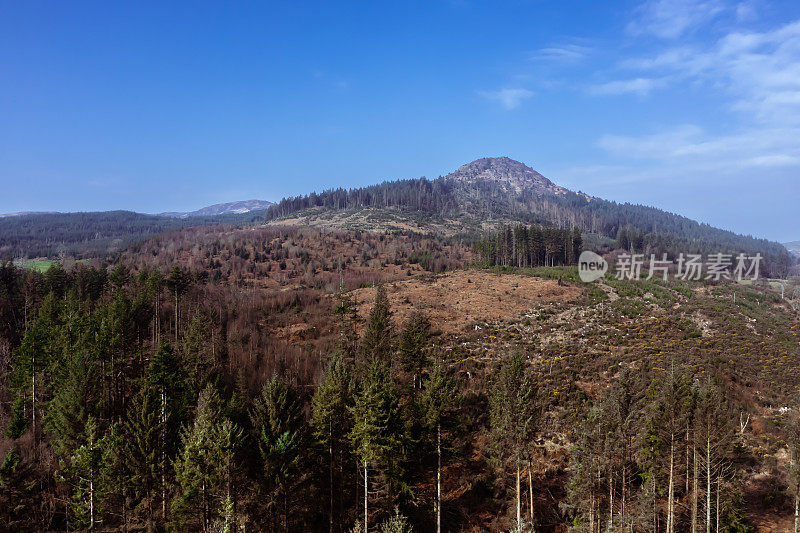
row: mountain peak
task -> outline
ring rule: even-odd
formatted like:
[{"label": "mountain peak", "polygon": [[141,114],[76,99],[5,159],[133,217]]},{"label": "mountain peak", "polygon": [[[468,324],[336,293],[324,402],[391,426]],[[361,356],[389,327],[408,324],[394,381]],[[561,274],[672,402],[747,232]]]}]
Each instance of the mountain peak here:
[{"label": "mountain peak", "polygon": [[468,183],[479,181],[493,182],[507,186],[519,192],[525,189],[530,189],[558,194],[564,194],[567,190],[555,184],[551,181],[523,163],[505,156],[500,157],[481,158],[461,166],[458,170],[446,176],[446,178]]},{"label": "mountain peak", "polygon": [[243,201],[239,201],[216,204],[204,207],[195,211],[189,212],[169,212],[159,213],[159,216],[174,218],[185,218],[199,216],[213,216],[225,214],[240,214],[258,210],[266,209],[273,204],[273,202],[258,200],[247,200]]}]

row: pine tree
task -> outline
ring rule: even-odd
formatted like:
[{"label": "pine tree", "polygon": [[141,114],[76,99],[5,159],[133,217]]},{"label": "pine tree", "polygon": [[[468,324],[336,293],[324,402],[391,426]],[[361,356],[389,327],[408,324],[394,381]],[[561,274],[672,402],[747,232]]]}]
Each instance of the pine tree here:
[{"label": "pine tree", "polygon": [[7,531],[21,531],[28,530],[34,523],[31,516],[31,510],[40,504],[41,490],[37,483],[31,483],[31,479],[35,477],[35,466],[31,460],[24,458],[16,444],[7,451],[0,465],[0,515],[2,519],[2,530]]},{"label": "pine tree", "polygon": [[412,374],[414,391],[421,386],[422,371],[429,365],[428,345],[431,337],[431,325],[427,316],[420,311],[414,311],[406,322],[401,333],[398,348],[404,370]]},{"label": "pine tree", "polygon": [[[626,368],[621,374],[619,379],[610,390],[608,395],[601,407],[602,427],[605,433],[604,454],[608,471],[610,503],[614,501],[614,480],[620,477],[621,494],[619,510],[619,518],[623,528],[627,528],[626,506],[627,488],[631,481],[631,467],[634,461],[634,453],[640,432],[641,417],[644,400],[644,388],[638,379],[639,371]],[[608,525],[613,529],[614,509],[610,507]]]},{"label": "pine tree", "polygon": [[341,287],[337,294],[337,302],[334,308],[334,314],[337,318],[339,332],[339,336],[336,343],[336,351],[344,358],[347,363],[352,364],[355,359],[358,348],[358,336],[357,332],[361,320],[358,314],[358,309],[352,292],[347,292]]},{"label": "pine tree", "polygon": [[518,525],[522,522],[520,477],[522,461],[530,454],[530,444],[537,429],[539,414],[537,391],[533,380],[526,366],[524,356],[518,351],[503,362],[497,378],[492,385],[489,401],[489,414],[492,442],[495,457],[503,467],[510,458],[516,473],[516,519]]},{"label": "pine tree", "polygon": [[352,409],[353,426],[349,437],[363,470],[364,496],[364,530],[368,532],[369,520],[369,491],[370,469],[376,469],[382,472],[385,480],[388,485],[401,483],[400,474],[397,467],[403,455],[402,423],[396,394],[387,367],[379,360],[373,360],[367,374],[357,391]]},{"label": "pine tree", "polygon": [[[732,415],[722,390],[714,381],[710,381],[699,390],[695,418],[695,434],[696,444],[704,470],[706,486],[705,493],[706,498],[705,507],[705,532],[709,533],[713,530],[719,532],[720,522],[720,507],[719,503],[722,490],[721,481],[727,477],[726,467],[732,445],[732,439],[734,432],[731,422]],[[712,497],[716,492],[716,503],[712,503]],[[712,517],[712,508],[716,511]]]},{"label": "pine tree", "polygon": [[95,367],[82,350],[65,355],[64,365],[58,375],[58,386],[50,403],[44,427],[53,435],[52,443],[53,449],[60,458],[69,457],[83,442],[87,420],[90,414],[88,407],[88,397],[90,386],[95,374]]},{"label": "pine tree", "polygon": [[[329,362],[325,375],[312,400],[312,415],[310,423],[318,444],[327,451],[329,472],[329,528],[333,532],[335,517],[334,509],[335,491],[341,496],[344,491],[344,456],[347,450],[347,436],[352,426],[349,410],[352,406],[352,380],[349,369],[342,356],[336,353]],[[334,476],[338,474],[339,484],[335,486]],[[343,513],[340,507],[339,514]]]},{"label": "pine tree", "polygon": [[129,485],[135,504],[135,512],[145,515],[149,530],[154,529],[156,492],[160,486],[166,454],[163,450],[163,430],[161,422],[161,402],[155,391],[144,389],[135,398],[130,408],[122,430],[123,437],[120,444],[120,455],[130,481]]},{"label": "pine tree", "polygon": [[577,226],[573,228],[572,235],[572,256],[569,260],[569,264],[575,264],[577,261],[582,251],[583,247],[583,240],[581,230]]},{"label": "pine tree", "polygon": [[289,521],[293,511],[292,504],[300,495],[300,488],[308,474],[302,467],[304,452],[307,447],[306,422],[303,413],[303,406],[296,389],[276,375],[263,388],[260,396],[256,401],[251,414],[251,420],[262,463],[262,486],[266,492],[268,500],[267,506],[273,516],[280,516],[280,528],[284,531],[289,531],[291,527]]},{"label": "pine tree", "polygon": [[787,443],[790,455],[790,460],[787,466],[789,476],[789,489],[793,498],[794,526],[794,533],[800,533],[800,418],[796,415],[791,419],[787,425]]},{"label": "pine tree", "polygon": [[90,531],[94,531],[100,512],[99,502],[104,498],[104,488],[99,482],[103,465],[103,450],[107,443],[99,436],[97,421],[90,415],[87,420],[81,445],[75,449],[67,461],[62,463],[61,479],[68,482],[72,489],[72,512],[69,516],[70,520],[70,526],[76,528],[86,528]]},{"label": "pine tree", "polygon": [[[190,378],[187,383],[198,388],[204,383],[216,364],[213,354],[214,345],[209,340],[209,323],[205,316],[198,313],[194,315],[188,325],[180,347],[181,359],[186,367],[186,373]],[[200,390],[193,390],[194,395]]]},{"label": "pine tree", "polygon": [[218,395],[210,384],[199,395],[194,422],[183,430],[181,437],[181,448],[178,456],[174,462],[175,477],[180,489],[172,505],[177,519],[182,522],[192,517],[198,517],[202,531],[207,532],[215,519],[223,524],[222,529],[229,529],[234,520],[231,487],[231,470],[235,452],[241,440],[242,432],[232,422],[221,415],[222,406]]},{"label": "pine tree", "polygon": [[442,463],[442,430],[456,405],[457,397],[457,384],[451,373],[438,358],[428,378],[424,383],[422,395],[420,399],[425,427],[434,437],[437,458],[436,479],[436,500],[434,505],[436,516],[436,532],[441,533],[442,503],[442,483],[441,479]]},{"label": "pine tree", "polygon": [[363,375],[372,365],[375,360],[390,361],[393,353],[394,345],[394,332],[391,322],[391,314],[385,285],[379,284],[376,290],[375,304],[370,314],[365,333],[360,348],[360,370]]},{"label": "pine tree", "polygon": [[177,345],[179,341],[180,305],[180,298],[189,286],[190,278],[188,274],[179,266],[174,266],[170,274],[166,281],[167,286],[173,294],[174,300],[174,321],[175,343]]},{"label": "pine tree", "polygon": [[161,468],[160,489],[161,493],[162,521],[167,522],[168,483],[169,459],[174,452],[173,444],[176,440],[182,412],[186,402],[187,385],[182,363],[169,344],[164,340],[149,364],[145,379],[146,386],[153,390],[158,396],[160,407],[159,427],[161,431],[161,443],[159,447],[162,456],[158,462]]},{"label": "pine tree", "polygon": [[[37,417],[40,392],[44,387],[41,381],[44,372],[60,354],[61,348],[56,341],[59,337],[60,321],[58,315],[59,307],[52,292],[45,297],[37,316],[26,331],[16,355],[12,383],[16,387],[18,397],[28,396],[30,404],[31,424],[35,442],[38,435]],[[17,419],[14,434],[20,435],[26,425],[23,420]]]},{"label": "pine tree", "polygon": [[600,406],[594,406],[588,410],[576,434],[576,442],[571,451],[571,461],[570,468],[572,472],[568,486],[569,499],[572,503],[586,519],[588,523],[588,532],[594,533],[596,524],[600,524],[602,489],[600,483],[605,460],[605,434],[603,426],[603,414]]},{"label": "pine tree", "polygon": [[666,533],[675,533],[676,511],[676,492],[678,468],[676,462],[680,458],[679,447],[685,431],[691,396],[691,387],[686,375],[675,370],[673,366],[657,386],[649,424],[649,440],[655,455],[663,461],[665,470],[667,474],[667,516]]}]

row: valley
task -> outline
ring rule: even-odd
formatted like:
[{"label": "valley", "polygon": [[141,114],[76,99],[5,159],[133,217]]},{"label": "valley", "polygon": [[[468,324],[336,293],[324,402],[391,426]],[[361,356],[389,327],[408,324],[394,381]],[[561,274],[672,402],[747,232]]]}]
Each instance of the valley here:
[{"label": "valley", "polygon": [[[798,476],[791,460],[799,451],[800,307],[797,278],[744,281],[619,280],[610,272],[594,283],[581,283],[575,263],[578,251],[588,246],[612,261],[626,250],[671,254],[686,242],[695,250],[758,251],[761,241],[689,225],[669,235],[626,225],[595,234],[545,220],[580,220],[586,204],[604,201],[581,196],[575,209],[558,202],[572,194],[534,172],[505,161],[481,160],[460,170],[474,196],[417,196],[418,210],[404,203],[342,207],[317,205],[276,216],[288,203],[275,204],[262,219],[233,223],[209,219],[187,227],[157,226],[112,252],[83,250],[72,257],[2,264],[0,319],[2,365],[0,501],[6,528],[81,529],[95,521],[108,531],[212,528],[225,522],[279,531],[351,531],[366,515],[374,523],[403,522],[419,531],[429,530],[439,508],[444,531],[511,531],[518,518],[541,532],[596,531],[607,519],[620,530],[663,531],[670,521],[678,532],[707,525],[729,531],[773,532],[791,529]],[[767,243],[765,271],[775,274],[791,265],[775,244]],[[639,213],[669,221],[674,215],[632,208],[623,218]],[[514,211],[519,198],[542,211]],[[474,216],[477,204],[490,218]]]}]

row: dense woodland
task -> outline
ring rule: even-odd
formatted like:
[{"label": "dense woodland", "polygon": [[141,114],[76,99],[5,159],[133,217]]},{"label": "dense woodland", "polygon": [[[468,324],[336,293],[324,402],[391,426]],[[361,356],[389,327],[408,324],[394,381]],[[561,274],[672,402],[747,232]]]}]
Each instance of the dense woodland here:
[{"label": "dense woodland", "polygon": [[[707,287],[717,292],[705,299],[683,285],[606,283],[619,299],[607,299],[603,291],[587,287],[573,311],[592,305],[592,317],[561,322],[567,304],[545,305],[532,319],[506,324],[467,325],[465,335],[445,336],[421,309],[398,323],[386,294],[392,284],[421,276],[432,280],[471,261],[470,247],[419,236],[282,228],[239,229],[198,228],[156,237],[124,253],[115,264],[55,266],[43,275],[4,263],[0,269],[0,362],[3,366],[0,462],[0,528],[8,530],[397,531],[654,531],[751,531],[753,515],[792,516],[800,482],[793,461],[775,461],[784,452],[795,458],[800,445],[796,414],[798,318],[767,293],[738,288],[739,301],[730,302],[731,286]],[[487,241],[497,264],[515,268],[568,263],[580,247],[580,232],[518,225]],[[651,306],[672,310],[677,304],[720,321],[713,336],[671,311],[658,314]],[[376,285],[377,297],[366,315],[358,312],[352,289]],[[574,270],[557,268],[539,273],[573,282]],[[756,472],[768,473],[757,489],[744,489]]]},{"label": "dense woodland", "polygon": [[785,275],[793,261],[783,246],[777,243],[738,234],[696,222],[685,217],[643,205],[621,204],[567,191],[561,195],[526,188],[519,192],[510,192],[494,182],[482,181],[464,182],[447,176],[432,180],[424,178],[392,181],[366,187],[347,190],[341,188],[285,199],[268,209],[266,215],[269,220],[284,217],[313,208],[341,210],[369,207],[395,209],[414,217],[420,213],[441,219],[458,219],[478,228],[484,220],[512,221],[563,228],[577,228],[582,231],[624,241],[625,249],[634,248],[639,253],[668,253],[672,258],[681,252],[689,253],[743,252],[751,254],[761,252],[766,258],[765,264],[768,272],[775,276]]},{"label": "dense woodland", "polygon": [[[459,172],[432,180],[425,178],[389,181],[370,186],[348,190],[340,188],[282,200],[266,210],[243,214],[179,219],[121,211],[94,213],[42,214],[0,218],[0,257],[17,259],[42,257],[63,258],[113,257],[130,246],[140,244],[150,236],[190,226],[235,225],[240,228],[258,227],[261,223],[316,210],[349,211],[368,209],[382,209],[413,220],[458,222],[460,233],[476,243],[487,221],[499,229],[503,224],[517,223],[580,231],[616,241],[618,247],[640,253],[667,253],[672,259],[680,253],[761,253],[765,258],[763,265],[765,275],[783,278],[795,262],[783,246],[777,243],[738,234],[696,222],[685,217],[642,205],[620,204],[561,189],[557,192],[530,186],[516,190],[507,183],[487,180],[461,180]],[[489,165],[503,165],[502,159],[490,161]],[[516,168],[525,166],[509,160]]]},{"label": "dense woodland", "polygon": [[740,532],[799,527],[800,473],[795,459],[800,451],[800,327],[796,285],[755,283],[602,280],[592,286],[579,283],[574,263],[589,241],[602,242],[601,252],[668,253],[759,252],[766,256],[761,275],[782,276],[792,263],[782,246],[712,228],[656,209],[614,203],[567,192],[524,190],[512,193],[501,183],[448,178],[395,181],[348,191],[340,189],[282,201],[262,215],[271,221],[305,211],[379,208],[432,220],[456,220],[464,231],[446,238],[412,231],[379,232],[256,225],[261,215],[187,221],[127,213],[36,215],[0,219],[0,257],[64,257],[43,274],[0,262],[0,530],[407,532],[411,531],[626,532]]},{"label": "dense woodland", "polygon": [[137,213],[129,211],[108,211],[104,212],[35,214],[0,217],[0,257],[18,259],[43,257],[60,258],[85,258],[114,255],[133,243],[139,242],[152,235],[189,226],[229,224],[249,224],[262,220],[263,211],[236,215],[222,215],[182,219]]},{"label": "dense woodland", "polygon": [[527,267],[565,265],[574,265],[583,249],[583,239],[579,229],[568,230],[542,226],[518,224],[514,226],[506,226],[495,234],[486,236],[475,245],[476,260],[490,266],[504,266]]}]

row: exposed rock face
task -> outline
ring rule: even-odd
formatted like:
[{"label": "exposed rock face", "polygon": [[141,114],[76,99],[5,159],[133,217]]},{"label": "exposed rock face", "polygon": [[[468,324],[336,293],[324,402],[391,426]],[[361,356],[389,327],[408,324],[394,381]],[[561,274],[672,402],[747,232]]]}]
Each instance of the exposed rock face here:
[{"label": "exposed rock face", "polygon": [[444,177],[448,179],[452,179],[466,183],[473,183],[479,181],[493,182],[509,188],[517,192],[528,189],[557,194],[564,194],[568,190],[559,186],[524,164],[506,157],[497,157],[495,158],[481,158],[462,166],[456,171]]},{"label": "exposed rock face", "polygon": [[265,209],[274,203],[260,200],[247,200],[245,201],[238,201],[211,205],[192,212],[170,212],[160,213],[159,216],[163,216],[175,218],[185,218],[197,216],[210,216],[226,214],[246,213],[252,211]]}]

